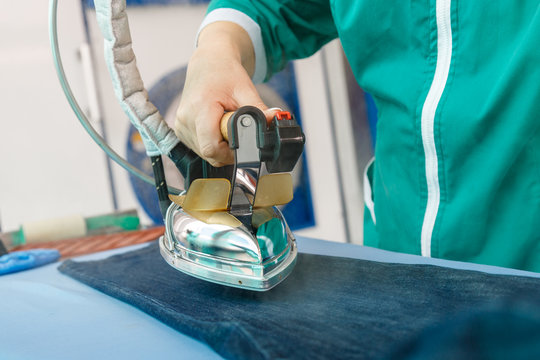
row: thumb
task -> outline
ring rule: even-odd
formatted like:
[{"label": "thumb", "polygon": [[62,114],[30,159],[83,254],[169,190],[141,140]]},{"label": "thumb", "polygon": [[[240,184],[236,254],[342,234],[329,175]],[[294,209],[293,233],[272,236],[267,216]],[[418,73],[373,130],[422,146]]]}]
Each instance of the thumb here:
[{"label": "thumb", "polygon": [[282,111],[284,110],[278,107],[272,107],[274,108],[269,108],[265,110],[263,110],[263,112],[265,115],[267,122],[270,123],[274,117],[277,112]]},{"label": "thumb", "polygon": [[273,118],[278,111],[284,111],[278,107],[267,108],[269,107],[263,102],[255,88],[253,91],[245,92],[240,96],[238,98],[239,107],[247,105],[255,106],[256,107],[263,111],[264,114],[268,123],[272,121]]},{"label": "thumb", "polygon": [[247,105],[256,107],[265,113],[266,117],[268,121],[268,114],[265,112],[268,110],[268,106],[264,103],[259,94],[255,86],[250,82],[249,86],[241,88],[242,89],[237,88],[236,90],[241,90],[237,92],[235,97],[238,105],[238,107],[247,106]]}]

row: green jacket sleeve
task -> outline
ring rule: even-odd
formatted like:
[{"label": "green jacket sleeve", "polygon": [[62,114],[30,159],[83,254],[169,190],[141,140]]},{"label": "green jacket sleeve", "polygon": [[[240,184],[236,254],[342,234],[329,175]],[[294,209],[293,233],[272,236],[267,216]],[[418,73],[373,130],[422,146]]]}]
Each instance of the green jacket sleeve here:
[{"label": "green jacket sleeve", "polygon": [[217,9],[228,8],[237,10],[247,15],[260,26],[267,64],[266,77],[268,79],[274,73],[282,69],[289,60],[303,58],[310,56],[328,42],[337,37],[337,32],[332,15],[329,0],[212,0],[207,13]]}]

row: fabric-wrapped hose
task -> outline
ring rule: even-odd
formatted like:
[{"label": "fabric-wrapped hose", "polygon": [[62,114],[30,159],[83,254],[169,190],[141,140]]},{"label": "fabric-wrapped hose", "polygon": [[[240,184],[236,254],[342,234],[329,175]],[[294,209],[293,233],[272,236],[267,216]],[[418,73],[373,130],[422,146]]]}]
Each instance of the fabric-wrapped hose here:
[{"label": "fabric-wrapped hose", "polygon": [[169,154],[179,141],[172,129],[168,126],[155,106],[149,101],[148,94],[145,88],[136,64],[136,58],[132,48],[132,43],[126,9],[126,0],[95,0],[94,2],[99,26],[104,37],[104,50],[105,58],[112,80],[115,94],[127,116],[140,133],[148,155],[153,156],[164,154]]}]

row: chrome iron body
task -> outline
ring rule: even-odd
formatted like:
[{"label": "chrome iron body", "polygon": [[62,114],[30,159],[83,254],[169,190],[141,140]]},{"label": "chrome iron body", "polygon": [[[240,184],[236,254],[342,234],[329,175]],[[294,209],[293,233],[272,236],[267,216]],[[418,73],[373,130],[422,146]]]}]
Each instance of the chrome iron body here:
[{"label": "chrome iron body", "polygon": [[172,267],[193,276],[220,284],[252,290],[262,291],[269,290],[287,277],[294,267],[296,261],[297,249],[296,242],[281,213],[276,207],[271,208],[272,218],[257,228],[255,237],[245,226],[235,227],[216,224],[209,224],[194,218],[174,202],[169,208],[165,221],[166,231],[159,241],[160,250],[163,257]]}]

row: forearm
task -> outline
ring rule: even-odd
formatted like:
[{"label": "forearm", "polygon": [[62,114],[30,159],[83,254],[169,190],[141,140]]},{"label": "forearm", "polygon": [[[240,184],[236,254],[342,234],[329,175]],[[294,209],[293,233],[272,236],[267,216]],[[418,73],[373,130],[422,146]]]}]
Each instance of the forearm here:
[{"label": "forearm", "polygon": [[234,59],[240,62],[250,77],[253,76],[255,68],[255,54],[252,42],[247,32],[240,26],[234,23],[225,21],[218,21],[210,24],[204,27],[199,34],[197,45],[197,52],[202,52],[223,58]]},{"label": "forearm", "polygon": [[318,50],[323,45],[337,36],[337,30],[333,21],[330,4],[330,0],[298,0],[292,1],[270,0],[212,0],[209,6],[208,13],[203,24],[223,20],[235,23],[244,28],[249,35],[255,50],[255,73],[252,77],[255,83],[261,82],[282,69],[289,60],[308,57]]}]

